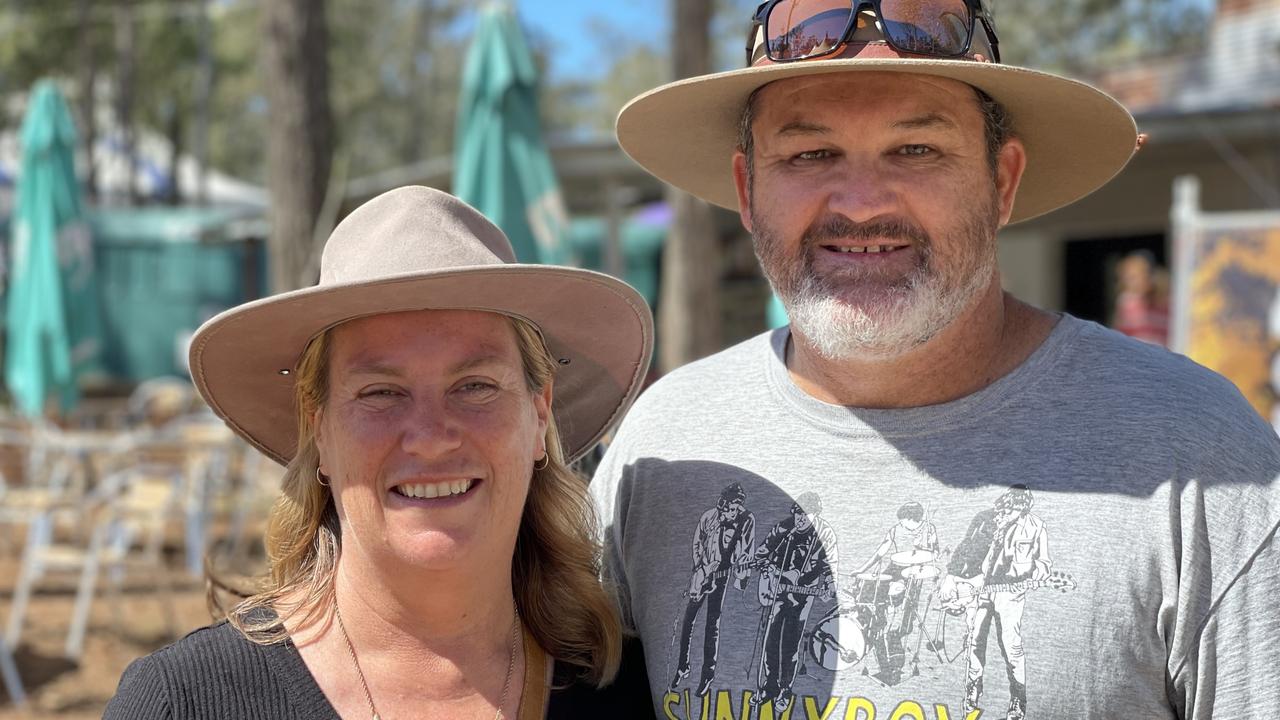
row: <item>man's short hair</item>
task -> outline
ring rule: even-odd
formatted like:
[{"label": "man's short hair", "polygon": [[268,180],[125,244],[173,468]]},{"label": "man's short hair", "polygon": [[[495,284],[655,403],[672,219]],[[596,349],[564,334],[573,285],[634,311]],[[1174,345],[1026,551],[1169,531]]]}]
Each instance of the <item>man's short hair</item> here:
[{"label": "man's short hair", "polygon": [[918,522],[923,520],[924,516],[924,508],[919,502],[911,501],[901,506],[897,513],[898,520],[907,519]]},{"label": "man's short hair", "polygon": [[717,505],[722,509],[727,508],[735,502],[745,504],[746,496],[745,491],[740,483],[735,482],[725,487],[722,491]]},{"label": "man's short hair", "polygon": [[[973,87],[983,118],[989,165],[994,176],[997,169],[999,152],[1008,141],[1014,136],[1012,119],[1004,106],[981,89]],[[739,119],[737,148],[745,155],[748,181],[749,186],[754,176],[754,148],[753,127],[757,106],[758,96],[764,86],[754,91],[747,100]]]},{"label": "man's short hair", "polygon": [[807,515],[812,516],[820,515],[822,511],[822,504],[821,497],[815,492],[810,491],[801,494],[795,501],[792,507],[792,513],[801,512]]},{"label": "man's short hair", "polygon": [[1009,511],[1019,513],[1027,512],[1033,507],[1034,501],[1031,491],[1024,485],[1016,484],[998,498],[996,502],[996,510],[1001,511]]}]

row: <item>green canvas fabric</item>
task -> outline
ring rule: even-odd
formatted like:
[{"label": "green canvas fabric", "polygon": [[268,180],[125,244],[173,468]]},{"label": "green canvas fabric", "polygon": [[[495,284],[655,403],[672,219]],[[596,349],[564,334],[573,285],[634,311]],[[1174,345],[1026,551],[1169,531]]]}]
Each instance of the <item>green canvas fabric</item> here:
[{"label": "green canvas fabric", "polygon": [[64,99],[52,81],[42,81],[35,86],[21,131],[22,167],[12,224],[11,269],[7,308],[5,381],[17,410],[29,416],[41,415],[50,395],[57,394],[63,411],[70,409],[78,398],[77,377],[98,369],[100,327],[92,248],[83,217],[74,167],[76,130]]},{"label": "green canvas fabric", "polygon": [[509,238],[519,262],[573,264],[564,239],[567,231],[567,218],[551,159],[544,142],[538,108],[537,70],[513,10],[507,5],[492,5],[481,11],[474,38],[465,61],[455,143],[454,193],[498,225]]}]

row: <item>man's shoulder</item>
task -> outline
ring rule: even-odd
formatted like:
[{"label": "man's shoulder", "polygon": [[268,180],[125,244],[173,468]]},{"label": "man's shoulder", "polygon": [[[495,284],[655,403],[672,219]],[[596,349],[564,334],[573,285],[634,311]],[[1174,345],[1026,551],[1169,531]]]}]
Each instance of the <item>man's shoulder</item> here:
[{"label": "man's shoulder", "polygon": [[642,401],[685,396],[691,391],[705,392],[708,383],[718,387],[748,383],[754,384],[764,382],[765,359],[776,333],[783,331],[771,330],[752,337],[711,355],[686,364],[667,373],[653,384],[642,396]]},{"label": "man's shoulder", "polygon": [[684,365],[664,375],[642,393],[625,418],[623,426],[680,423],[682,419],[699,422],[691,419],[690,412],[700,409],[706,412],[727,412],[735,397],[749,403],[748,396],[759,393],[766,382],[766,362],[773,331],[758,335],[712,355]]},{"label": "man's shoulder", "polygon": [[[1204,450],[1215,449],[1212,454],[1239,452],[1245,450],[1265,450],[1268,457],[1280,456],[1280,438],[1230,380],[1178,353],[1134,339],[1095,324],[1074,320],[1083,326],[1059,375],[1061,399],[1084,407],[1101,420],[1099,427],[1118,437],[1129,432],[1163,443],[1180,454],[1195,455]],[[1220,443],[1223,438],[1229,439],[1227,446]]]},{"label": "man's shoulder", "polygon": [[1081,326],[1069,367],[1064,370],[1077,380],[1094,388],[1095,392],[1133,403],[1136,408],[1150,411],[1169,410],[1193,410],[1199,413],[1218,407],[1232,413],[1249,406],[1235,385],[1224,377],[1182,355],[1159,346],[1137,340],[1092,322],[1070,319]]}]

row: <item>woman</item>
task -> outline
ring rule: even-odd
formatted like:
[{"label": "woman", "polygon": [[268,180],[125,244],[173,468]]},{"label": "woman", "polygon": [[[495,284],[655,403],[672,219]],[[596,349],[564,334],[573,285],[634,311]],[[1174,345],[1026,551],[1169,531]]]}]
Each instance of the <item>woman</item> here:
[{"label": "woman", "polygon": [[652,349],[651,319],[641,297],[623,283],[585,270],[515,264],[510,244],[498,229],[458,199],[428,188],[408,187],[388,192],[356,210],[337,227],[325,247],[319,285],[237,307],[207,322],[193,338],[190,369],[201,394],[232,429],[288,469],[266,533],[270,570],[262,591],[241,603],[224,621],[130,665],[106,718],[523,718],[587,715],[631,701],[628,688],[647,699],[647,680],[634,676],[607,688],[619,667],[622,640],[617,613],[599,583],[594,521],[584,484],[566,465],[590,449],[635,397]]}]

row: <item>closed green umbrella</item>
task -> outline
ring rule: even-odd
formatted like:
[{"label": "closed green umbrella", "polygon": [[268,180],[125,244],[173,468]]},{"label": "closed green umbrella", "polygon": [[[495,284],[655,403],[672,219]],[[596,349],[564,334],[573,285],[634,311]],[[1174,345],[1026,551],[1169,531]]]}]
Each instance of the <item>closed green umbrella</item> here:
[{"label": "closed green umbrella", "polygon": [[513,10],[506,4],[491,4],[482,9],[464,67],[455,145],[454,193],[499,225],[511,241],[519,262],[563,263],[567,261],[567,219],[551,159],[543,139],[537,99],[537,69]]},{"label": "closed green umbrella", "polygon": [[16,192],[17,200],[12,220],[12,237],[7,310],[5,380],[16,407],[27,416],[41,415],[49,395],[56,393],[65,412],[78,400],[76,381],[79,372],[96,365],[97,322],[92,273],[91,247],[83,219],[74,166],[76,131],[65,101],[52,81],[40,81],[33,90],[21,131],[22,164]]}]

